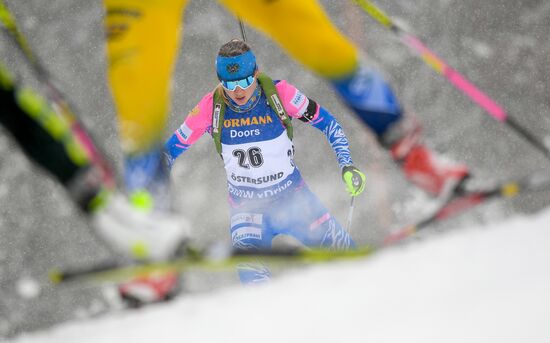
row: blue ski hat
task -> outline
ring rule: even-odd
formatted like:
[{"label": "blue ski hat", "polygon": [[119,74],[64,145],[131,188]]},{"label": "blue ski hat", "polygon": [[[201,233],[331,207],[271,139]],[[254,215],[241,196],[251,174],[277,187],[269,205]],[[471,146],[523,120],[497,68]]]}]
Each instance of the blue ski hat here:
[{"label": "blue ski hat", "polygon": [[250,50],[240,55],[228,57],[218,55],[216,59],[216,68],[218,79],[225,81],[234,81],[244,79],[253,74],[257,68],[255,55]]}]

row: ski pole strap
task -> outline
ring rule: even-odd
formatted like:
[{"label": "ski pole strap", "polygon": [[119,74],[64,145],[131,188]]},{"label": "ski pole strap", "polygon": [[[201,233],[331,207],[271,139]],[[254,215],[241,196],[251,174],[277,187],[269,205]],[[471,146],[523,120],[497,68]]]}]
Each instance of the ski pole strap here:
[{"label": "ski pole strap", "polygon": [[[277,115],[286,129],[287,135],[291,141],[293,138],[293,130],[291,120],[283,106],[276,88],[271,78],[263,73],[258,73],[257,79],[268,101],[270,107]],[[221,134],[224,118],[224,114],[227,106],[225,100],[222,87],[218,85],[213,93],[212,133],[212,135],[218,154],[222,154]]]}]

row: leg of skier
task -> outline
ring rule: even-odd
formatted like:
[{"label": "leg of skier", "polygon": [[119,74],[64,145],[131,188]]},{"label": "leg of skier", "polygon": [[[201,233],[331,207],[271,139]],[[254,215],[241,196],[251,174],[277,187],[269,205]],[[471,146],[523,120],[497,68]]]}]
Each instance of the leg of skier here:
[{"label": "leg of skier", "polygon": [[391,88],[381,75],[366,66],[360,59],[358,49],[337,30],[316,0],[293,1],[289,0],[266,1],[258,0],[243,1],[233,0],[219,0],[237,16],[266,34],[276,41],[294,58],[329,81],[344,101],[355,113],[377,136],[382,145],[391,151],[392,156],[400,165],[405,175],[410,181],[431,194],[438,195],[446,189],[451,188],[468,175],[466,166],[445,163],[420,141],[420,125],[409,115],[405,114]]},{"label": "leg of skier", "polygon": [[[148,210],[169,211],[171,204],[167,163],[162,149],[170,102],[170,82],[180,41],[182,16],[187,0],[104,0],[106,16],[108,72],[109,81],[119,121],[120,134],[125,161],[124,168],[126,187],[134,204]],[[139,278],[119,288],[121,295],[132,304],[162,300],[168,297],[177,287],[177,278],[172,272]]]},{"label": "leg of skier", "polygon": [[167,175],[163,161],[162,148],[169,110],[170,98],[170,82],[180,41],[182,14],[187,0],[104,0],[106,15],[108,78],[118,118],[122,149],[125,157],[125,180],[129,193],[138,201],[144,197],[150,197],[146,203],[158,208],[166,207]]},{"label": "leg of skier", "polygon": [[69,124],[51,108],[44,98],[29,89],[19,89],[11,75],[4,66],[0,64],[0,124],[7,129],[26,155],[34,162],[55,177],[67,190],[69,195],[84,212],[90,211],[88,207],[92,200],[99,195],[103,188],[110,188],[114,187],[100,168],[96,168],[91,162],[84,148],[71,132]]},{"label": "leg of skier", "polygon": [[[230,230],[232,243],[234,248],[242,250],[267,250],[271,249],[272,245],[273,234],[263,210],[265,209],[260,206],[247,206],[243,204],[237,206],[230,206],[231,210],[231,223]],[[242,284],[258,284],[271,280],[271,273],[265,263],[259,258],[255,261],[237,264],[238,275]]]},{"label": "leg of skier", "polygon": [[270,224],[273,228],[275,235],[282,234],[291,236],[295,238],[305,246],[312,248],[325,248],[331,250],[346,250],[355,247],[355,243],[347,231],[342,227],[310,189],[305,185],[290,195],[283,198],[278,201],[276,206],[271,206],[268,211],[268,216]]},{"label": "leg of skier", "polygon": [[[278,235],[284,235],[293,237],[306,247],[315,248],[325,248],[333,250],[344,250],[355,247],[355,243],[349,234],[340,225],[308,187],[304,184],[301,188],[287,195],[276,200],[261,204],[243,205],[231,208],[231,234],[233,246],[238,249],[247,250],[268,250],[272,248],[273,239]],[[259,259],[254,262],[241,264],[237,267],[240,279],[243,284],[255,284],[267,281],[271,278],[271,274],[266,264]]]},{"label": "leg of skier", "polygon": [[[161,217],[145,215],[130,205],[127,198],[123,196],[117,191],[113,176],[113,171],[104,158],[93,158],[89,151],[99,151],[92,141],[83,141],[79,132],[75,132],[73,124],[67,117],[57,113],[44,98],[29,88],[20,88],[9,72],[0,63],[0,123],[13,137],[27,157],[54,177],[61,184],[95,230],[115,251],[135,259],[163,259],[171,257],[186,237],[184,222],[170,220],[165,216]],[[154,227],[154,236],[151,232]]]}]

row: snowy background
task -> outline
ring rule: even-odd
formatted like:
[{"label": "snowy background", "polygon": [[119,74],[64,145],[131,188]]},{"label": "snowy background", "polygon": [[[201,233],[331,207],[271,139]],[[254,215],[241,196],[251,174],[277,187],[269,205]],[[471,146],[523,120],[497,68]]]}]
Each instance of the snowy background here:
[{"label": "snowy background", "polygon": [[[31,166],[0,127],[0,312],[0,337],[48,328],[64,321],[102,315],[116,307],[106,288],[92,285],[88,287],[52,287],[46,282],[47,271],[53,268],[86,266],[114,258],[91,234],[59,186]],[[550,51],[550,3],[542,0],[511,1],[440,0],[436,1],[420,0],[413,2],[386,2],[377,4],[402,25],[409,28],[445,60],[506,108],[514,117],[540,139],[550,140],[549,57]],[[339,28],[362,48],[370,62],[382,69],[394,86],[403,104],[422,119],[430,146],[451,158],[466,162],[480,180],[501,180],[548,170],[549,162],[507,127],[494,121],[411,53],[389,32],[367,17],[350,1],[321,1]],[[120,168],[120,152],[117,148],[117,133],[112,103],[105,81],[101,1],[83,0],[7,0],[34,50],[79,112],[83,120],[100,140],[111,158]],[[260,67],[274,78],[286,79],[333,112],[342,123],[350,139],[354,161],[367,175],[367,191],[357,200],[352,235],[361,243],[377,243],[393,227],[411,220],[425,201],[421,193],[408,186],[385,152],[377,146],[372,136],[337,99],[328,85],[290,59],[267,38],[248,28],[247,37],[258,58]],[[240,34],[236,20],[214,1],[190,1],[185,16],[184,40],[174,75],[173,100],[168,134],[180,124],[185,115],[216,82],[212,61],[220,45]],[[202,242],[229,241],[227,230],[228,215],[224,172],[211,140],[205,136],[174,166],[173,179],[177,207],[194,223],[194,235]],[[345,222],[349,201],[340,178],[340,173],[329,146],[317,131],[297,122],[295,138],[297,163],[308,183],[341,222]],[[540,193],[506,201],[493,202],[457,219],[435,227],[424,235],[450,230],[457,234],[473,224],[500,222],[521,214],[532,215],[550,204],[550,193]],[[215,274],[190,275],[184,284],[189,295],[237,284],[234,272]],[[0,40],[0,56],[28,85],[39,88],[16,49],[3,36]],[[439,261],[443,250],[432,250],[418,264],[419,270],[430,260]],[[36,295],[28,281],[37,279],[41,289]],[[316,277],[291,281],[314,285]],[[404,280],[395,278],[393,286],[408,287]],[[435,280],[431,287],[447,286]],[[325,278],[338,278],[338,274],[326,274]],[[547,215],[539,223],[550,222]],[[519,242],[524,232],[517,232]],[[213,215],[202,215],[215,209]],[[462,289],[457,279],[456,290]],[[385,268],[401,268],[395,264]]]}]

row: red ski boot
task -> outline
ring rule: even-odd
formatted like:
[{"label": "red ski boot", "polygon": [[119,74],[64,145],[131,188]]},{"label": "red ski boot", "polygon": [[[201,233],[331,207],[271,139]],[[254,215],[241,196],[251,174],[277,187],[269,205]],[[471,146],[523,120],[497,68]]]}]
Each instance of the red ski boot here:
[{"label": "red ski boot", "polygon": [[415,145],[409,152],[401,164],[402,169],[405,175],[411,182],[427,192],[435,196],[446,194],[450,191],[454,190],[468,175],[468,170],[466,166],[462,165],[452,164],[435,158],[433,153],[424,145]]},{"label": "red ski boot", "polygon": [[123,284],[119,285],[118,289],[120,297],[127,306],[131,308],[138,308],[147,304],[171,300],[179,291],[179,283],[178,276],[175,272],[159,271],[142,276],[136,278]]},{"label": "red ski boot", "polygon": [[392,127],[390,132],[383,137],[383,145],[388,146],[392,156],[400,165],[407,179],[414,184],[428,193],[435,196],[441,196],[455,189],[462,181],[468,177],[469,173],[468,169],[465,165],[452,163],[444,160],[440,157],[436,156],[431,150],[421,143],[421,136],[422,130],[416,119],[412,116],[407,116],[400,121],[396,127]]}]

